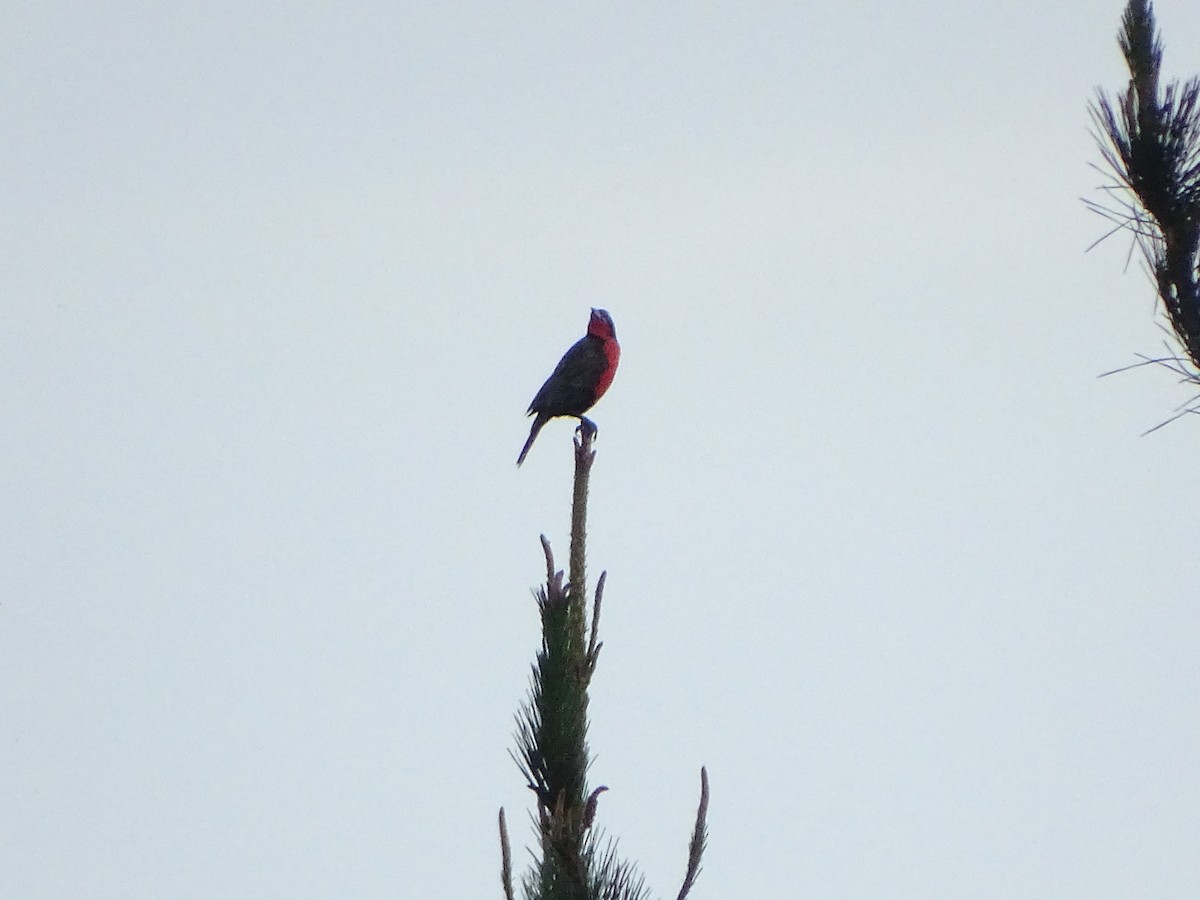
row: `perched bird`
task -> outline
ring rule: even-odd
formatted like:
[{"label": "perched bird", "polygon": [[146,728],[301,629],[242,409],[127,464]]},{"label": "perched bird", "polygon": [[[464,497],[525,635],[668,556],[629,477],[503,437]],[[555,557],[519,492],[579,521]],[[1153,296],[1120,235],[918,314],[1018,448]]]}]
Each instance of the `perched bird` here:
[{"label": "perched bird", "polygon": [[529,436],[517,460],[518,467],[523,462],[540,430],[551,418],[565,416],[578,417],[584,424],[593,425],[582,415],[597,402],[611,384],[619,362],[620,350],[612,319],[606,310],[592,308],[586,335],[572,346],[564,355],[550,376],[532,400],[527,415],[535,415]]}]

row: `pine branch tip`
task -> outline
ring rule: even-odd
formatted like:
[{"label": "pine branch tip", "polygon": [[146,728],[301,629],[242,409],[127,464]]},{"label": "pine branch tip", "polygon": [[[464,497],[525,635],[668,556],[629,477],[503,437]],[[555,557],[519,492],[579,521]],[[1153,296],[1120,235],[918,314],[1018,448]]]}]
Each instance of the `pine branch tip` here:
[{"label": "pine branch tip", "polygon": [[689,844],[688,863],[683,884],[676,900],[685,900],[700,873],[702,857],[707,845],[707,813],[709,802],[709,783],[706,767],[701,766],[701,794],[693,834]]},{"label": "pine branch tip", "polygon": [[586,830],[591,828],[597,811],[599,795],[609,790],[607,786],[601,785],[593,790],[586,801],[582,818],[582,828]]},{"label": "pine branch tip", "polygon": [[501,880],[506,900],[515,900],[515,896],[512,881],[511,851],[507,828],[504,808],[500,807],[498,821],[502,855],[502,861]]}]

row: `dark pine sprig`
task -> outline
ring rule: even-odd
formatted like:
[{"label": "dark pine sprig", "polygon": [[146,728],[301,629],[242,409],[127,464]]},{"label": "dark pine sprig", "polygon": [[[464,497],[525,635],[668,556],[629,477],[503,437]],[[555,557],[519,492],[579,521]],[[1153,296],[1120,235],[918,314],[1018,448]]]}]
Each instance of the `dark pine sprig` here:
[{"label": "dark pine sprig", "polygon": [[703,853],[707,845],[707,811],[709,799],[709,787],[706,769],[701,767],[701,795],[692,837],[689,846],[688,863],[684,881],[680,891],[676,900],[686,900],[688,895],[700,872]]},{"label": "dark pine sprig", "polygon": [[1200,78],[1195,77],[1182,84],[1172,82],[1159,90],[1163,48],[1149,0],[1129,0],[1117,39],[1131,76],[1125,92],[1112,99],[1101,89],[1089,109],[1109,182],[1101,187],[1110,199],[1103,203],[1085,201],[1090,208],[1116,224],[1107,235],[1122,229],[1129,230],[1145,258],[1172,329],[1185,354],[1153,360],[1176,368],[1184,365],[1192,382],[1200,385]]},{"label": "dark pine sprig", "polygon": [[[602,785],[589,792],[586,775],[591,762],[587,742],[588,689],[602,645],[597,636],[606,573],[602,573],[595,589],[590,630],[587,625],[587,594],[585,568],[586,509],[595,429],[585,418],[575,443],[575,467],[569,581],[564,584],[564,572],[556,569],[549,541],[541,536],[546,565],[546,584],[535,592],[542,624],[542,644],[532,670],[530,695],[518,715],[516,761],[536,799],[536,820],[541,849],[531,870],[521,879],[526,900],[648,900],[649,892],[635,866],[617,857],[615,841],[607,840],[594,825],[600,795],[609,788]],[[703,768],[701,799],[689,852],[687,874],[677,900],[684,900],[696,878],[707,837],[708,780]],[[509,838],[502,809],[499,821],[502,852],[501,879],[507,900],[514,900]]]}]

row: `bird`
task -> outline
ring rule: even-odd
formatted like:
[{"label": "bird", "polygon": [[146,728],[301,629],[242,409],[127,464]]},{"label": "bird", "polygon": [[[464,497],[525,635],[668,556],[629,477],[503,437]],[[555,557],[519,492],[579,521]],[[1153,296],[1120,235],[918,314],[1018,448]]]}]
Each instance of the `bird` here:
[{"label": "bird", "polygon": [[620,359],[620,348],[611,316],[605,309],[592,308],[586,334],[565,353],[552,373],[531,401],[527,414],[535,416],[528,438],[517,460],[517,466],[521,465],[541,429],[551,418],[568,416],[579,418],[584,426],[596,428],[584,415],[603,395],[612,383]]}]

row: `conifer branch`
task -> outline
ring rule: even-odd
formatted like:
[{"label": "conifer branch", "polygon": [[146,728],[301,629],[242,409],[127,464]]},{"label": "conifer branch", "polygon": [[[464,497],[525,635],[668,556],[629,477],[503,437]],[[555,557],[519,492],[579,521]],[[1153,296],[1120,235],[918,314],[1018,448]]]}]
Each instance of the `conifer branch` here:
[{"label": "conifer branch", "polygon": [[[547,580],[548,584],[556,579],[556,574],[554,566],[554,561],[552,549],[549,541],[546,536],[543,534],[539,536],[546,562]],[[561,581],[562,574],[560,571],[557,575],[558,580]]]},{"label": "conifer branch", "polygon": [[[596,456],[592,445],[597,432],[594,424],[583,417],[574,437],[575,457],[575,468],[573,490],[570,550],[570,589],[578,598],[583,598],[586,592],[586,527],[588,494],[591,467]],[[583,636],[583,605],[579,604],[578,635]]]},{"label": "conifer branch", "polygon": [[[532,668],[530,692],[517,717],[517,750],[512,755],[536,798],[535,822],[540,840],[540,852],[522,884],[526,900],[649,900],[644,880],[632,864],[617,858],[615,842],[604,840],[595,825],[599,796],[608,789],[604,784],[588,792],[586,777],[590,764],[587,736],[588,689],[602,645],[597,633],[607,573],[602,573],[596,586],[589,630],[587,626],[586,521],[589,476],[594,457],[595,426],[584,418],[576,436],[569,574],[564,584],[564,571],[556,569],[551,545],[544,535],[540,537],[546,564],[546,583],[535,591],[542,625],[542,644]],[[702,769],[701,801],[689,850],[688,868],[680,900],[686,896],[700,871],[700,859],[707,841],[708,774]],[[510,850],[503,808],[500,812],[502,879],[506,900],[513,900]]]},{"label": "conifer branch", "polygon": [[706,767],[701,767],[701,794],[693,833],[689,846],[688,863],[683,884],[676,900],[686,900],[688,895],[700,872],[703,853],[707,845],[707,811],[709,799],[709,787]]},{"label": "conifer branch", "polygon": [[501,880],[506,900],[515,900],[512,880],[511,851],[504,810],[502,807],[499,812],[499,829],[502,857]]},{"label": "conifer branch", "polygon": [[601,785],[593,790],[589,796],[584,809],[583,824],[584,829],[589,829],[593,824],[597,809],[599,796],[601,793],[609,790],[607,786]]},{"label": "conifer branch", "polygon": [[1160,88],[1163,48],[1149,0],[1130,0],[1123,16],[1118,42],[1130,73],[1127,89],[1115,99],[1098,90],[1096,100],[1089,104],[1096,139],[1111,182],[1102,187],[1111,203],[1085,202],[1090,209],[1115,223],[1115,230],[1129,230],[1144,257],[1172,329],[1190,362],[1192,383],[1200,383],[1200,77]]},{"label": "conifer branch", "polygon": [[592,622],[589,633],[587,655],[586,653],[587,670],[589,681],[598,660],[598,655],[603,643],[598,641],[598,630],[603,592],[606,581],[607,572],[603,571],[598,580],[594,596]]},{"label": "conifer branch", "polygon": [[585,777],[590,763],[587,745],[587,685],[591,675],[585,629],[586,619],[585,540],[588,475],[594,454],[590,446],[596,430],[584,428],[578,441],[572,515],[571,556],[568,581],[564,584],[564,572],[556,569],[552,548],[544,535],[540,537],[546,564],[546,584],[536,592],[542,624],[542,645],[532,670],[530,695],[517,720],[518,763],[536,797],[541,850],[535,874],[525,883],[530,900],[591,900],[593,875],[586,837],[594,817],[599,790],[588,793]]}]

